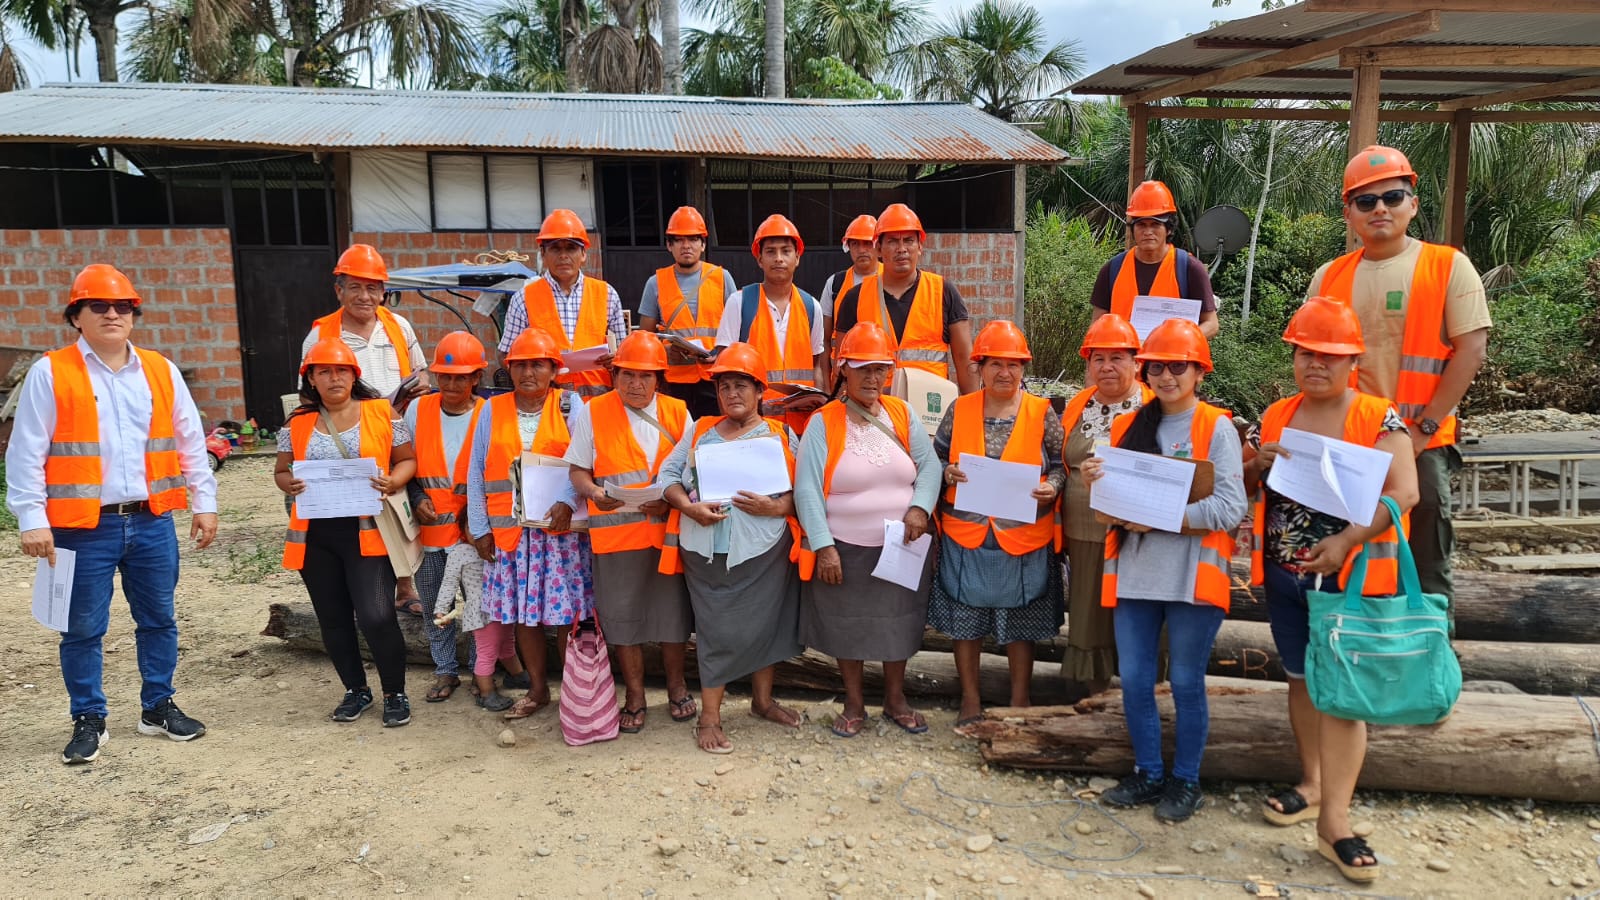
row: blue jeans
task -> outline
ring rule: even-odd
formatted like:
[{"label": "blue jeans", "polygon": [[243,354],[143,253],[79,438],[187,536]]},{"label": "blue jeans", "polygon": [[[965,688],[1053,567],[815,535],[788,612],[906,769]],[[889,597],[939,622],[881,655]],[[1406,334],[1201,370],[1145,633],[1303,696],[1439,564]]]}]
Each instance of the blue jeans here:
[{"label": "blue jeans", "polygon": [[[1295,573],[1274,562],[1268,561],[1264,563],[1264,590],[1271,635],[1286,674],[1291,679],[1304,679],[1305,661],[1310,641],[1309,610],[1307,592],[1315,587],[1317,580],[1316,575]],[[1325,590],[1337,590],[1338,577],[1330,576],[1323,580]]]},{"label": "blue jeans", "polygon": [[141,706],[148,711],[174,694],[173,678],[178,656],[178,633],[174,609],[174,592],[179,572],[178,544],[172,516],[142,512],[124,516],[103,514],[96,528],[52,529],[56,547],[75,551],[76,557],[68,630],[62,634],[59,649],[60,663],[73,717],[84,715],[107,716],[108,708],[102,684],[103,660],[102,639],[108,628],[114,573],[121,571],[123,589],[135,626],[136,657],[142,680]]},{"label": "blue jeans", "polygon": [[1123,695],[1125,719],[1133,747],[1136,769],[1157,780],[1164,776],[1161,723],[1154,692],[1158,672],[1160,639],[1163,623],[1168,630],[1169,678],[1175,708],[1176,736],[1172,775],[1182,781],[1197,782],[1209,724],[1205,677],[1212,646],[1225,614],[1220,607],[1204,603],[1166,602],[1119,598],[1113,618]]}]

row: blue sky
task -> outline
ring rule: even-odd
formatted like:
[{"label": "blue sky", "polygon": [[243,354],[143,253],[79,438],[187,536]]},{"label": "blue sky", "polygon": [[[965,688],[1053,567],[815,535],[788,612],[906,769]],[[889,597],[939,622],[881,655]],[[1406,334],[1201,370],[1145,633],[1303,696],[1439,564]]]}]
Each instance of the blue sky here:
[{"label": "blue sky", "polygon": [[[1208,29],[1213,21],[1240,17],[1261,11],[1256,0],[1234,0],[1233,6],[1215,9],[1209,0],[1141,0],[1137,4],[1121,0],[1024,0],[1042,12],[1053,40],[1077,39],[1086,57],[1086,75],[1153,47]],[[51,51],[20,41],[32,84],[69,80],[68,63],[61,51]],[[969,4],[972,0],[929,0],[930,9],[936,17],[946,16],[952,10]],[[81,79],[93,80],[94,64],[92,45],[85,41],[80,64]],[[129,13],[122,17],[125,25],[138,13]]]}]

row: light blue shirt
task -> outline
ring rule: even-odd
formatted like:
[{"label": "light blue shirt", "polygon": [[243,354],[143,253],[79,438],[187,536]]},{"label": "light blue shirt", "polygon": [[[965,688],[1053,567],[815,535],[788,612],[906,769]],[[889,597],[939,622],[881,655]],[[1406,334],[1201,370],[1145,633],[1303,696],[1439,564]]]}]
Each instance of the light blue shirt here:
[{"label": "light blue shirt", "polygon": [[[710,560],[717,554],[727,554],[726,565],[729,570],[768,551],[779,541],[787,530],[787,519],[783,517],[753,516],[730,505],[727,510],[728,517],[711,526],[704,526],[687,516],[680,516],[680,548]],[[684,435],[663,463],[656,483],[665,484],[679,483],[693,499],[699,499],[696,472],[690,461],[695,429],[686,427]],[[764,421],[734,440],[771,439],[772,427]],[[700,441],[703,447],[727,442],[713,426]],[[784,428],[791,455],[798,452],[798,442],[793,432]]]},{"label": "light blue shirt", "polygon": [[[474,433],[468,469],[467,495],[468,499],[468,529],[474,540],[491,532],[488,522],[484,468],[493,430],[493,405],[486,405]],[[538,425],[542,418],[542,411],[530,414],[518,412],[519,428],[523,448],[527,447],[537,432]],[[561,501],[576,512],[578,505],[575,490],[568,481]],[[569,392],[565,399],[572,403],[579,403],[576,395]],[[569,409],[565,416],[570,423],[571,414]]]}]

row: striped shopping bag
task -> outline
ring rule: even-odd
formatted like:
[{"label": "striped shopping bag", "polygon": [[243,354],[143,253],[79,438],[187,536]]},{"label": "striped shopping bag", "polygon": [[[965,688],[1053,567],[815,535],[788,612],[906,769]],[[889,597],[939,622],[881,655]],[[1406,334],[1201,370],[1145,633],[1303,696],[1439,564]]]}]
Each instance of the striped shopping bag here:
[{"label": "striped shopping bag", "polygon": [[564,740],[570,747],[617,739],[619,732],[619,711],[607,647],[596,616],[594,632],[582,631],[575,620],[566,650],[559,704],[560,726]]}]

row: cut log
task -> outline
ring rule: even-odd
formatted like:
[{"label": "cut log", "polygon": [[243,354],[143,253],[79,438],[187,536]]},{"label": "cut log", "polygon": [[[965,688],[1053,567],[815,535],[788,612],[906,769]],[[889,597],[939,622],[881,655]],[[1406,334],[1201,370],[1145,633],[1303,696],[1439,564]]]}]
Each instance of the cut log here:
[{"label": "cut log", "polygon": [[[1438,725],[1422,727],[1372,726],[1359,784],[1363,788],[1520,797],[1583,803],[1600,802],[1600,759],[1589,721],[1577,698],[1464,693],[1450,718]],[[1134,767],[1119,691],[1110,691],[1066,708],[990,709],[984,721],[965,730],[979,739],[982,756],[990,763],[1021,768],[1123,774]],[[1215,686],[1209,688],[1209,739],[1201,770],[1206,778],[1295,783],[1301,775],[1282,690]],[[1170,695],[1158,696],[1169,755],[1174,730]],[[1600,697],[1580,701],[1600,710]]]}]

